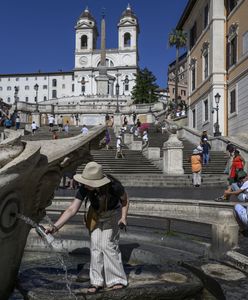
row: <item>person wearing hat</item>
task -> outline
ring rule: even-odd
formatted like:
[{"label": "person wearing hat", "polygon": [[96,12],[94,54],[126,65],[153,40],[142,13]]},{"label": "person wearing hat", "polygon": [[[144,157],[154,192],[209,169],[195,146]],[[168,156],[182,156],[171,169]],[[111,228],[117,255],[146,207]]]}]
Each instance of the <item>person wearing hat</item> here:
[{"label": "person wearing hat", "polygon": [[201,183],[201,178],[202,162],[201,153],[198,149],[194,149],[192,154],[189,160],[191,163],[192,175],[192,179],[194,187],[200,187]]},{"label": "person wearing hat", "polygon": [[248,201],[248,177],[246,172],[242,170],[237,173],[237,182],[231,184],[228,189],[224,191],[224,195],[216,199],[215,201],[229,201],[231,195],[232,197],[232,195],[236,196],[238,201],[243,202]]},{"label": "person wearing hat", "polygon": [[85,167],[82,174],[75,174],[73,179],[82,185],[77,192],[75,198],[71,204],[60,217],[53,226],[46,229],[46,233],[54,233],[60,229],[67,221],[79,211],[83,201],[89,200],[90,205],[86,220],[86,225],[89,230],[90,236],[90,250],[91,254],[90,269],[90,281],[91,285],[88,289],[88,294],[96,293],[105,286],[112,289],[120,289],[127,286],[127,278],[122,264],[121,255],[119,248],[119,240],[120,228],[127,226],[127,216],[129,204],[129,200],[124,188],[120,182],[111,175],[105,175],[101,165],[95,162],[89,162]]}]

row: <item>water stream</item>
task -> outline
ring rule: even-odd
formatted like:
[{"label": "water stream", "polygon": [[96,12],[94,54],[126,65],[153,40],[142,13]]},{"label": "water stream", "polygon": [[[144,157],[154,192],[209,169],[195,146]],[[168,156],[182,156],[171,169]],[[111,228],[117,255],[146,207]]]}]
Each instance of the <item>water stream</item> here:
[{"label": "water stream", "polygon": [[[44,243],[48,246],[51,251],[55,256],[62,268],[64,272],[64,277],[66,285],[66,287],[69,293],[70,299],[72,298],[76,300],[77,300],[77,297],[73,292],[71,288],[72,282],[70,278],[69,277],[67,267],[64,260],[62,255],[56,252],[52,244],[57,242],[57,241],[51,234],[47,234],[45,233],[45,229],[42,225],[38,224],[28,217],[18,213],[17,217],[22,220],[27,224],[31,226],[36,229],[36,231],[42,239]],[[54,225],[50,218],[46,215],[45,219],[50,225]],[[62,249],[64,250],[64,254],[68,255],[68,254],[63,245],[61,241]]]}]

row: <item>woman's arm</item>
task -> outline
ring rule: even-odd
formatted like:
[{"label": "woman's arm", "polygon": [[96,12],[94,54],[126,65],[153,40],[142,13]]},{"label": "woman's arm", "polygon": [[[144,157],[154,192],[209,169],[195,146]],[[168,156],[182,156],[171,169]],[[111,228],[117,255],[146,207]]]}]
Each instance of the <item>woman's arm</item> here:
[{"label": "woman's arm", "polygon": [[64,224],[73,216],[77,213],[81,206],[82,202],[82,201],[76,198],[75,198],[71,204],[70,205],[59,218],[54,224],[54,226],[46,229],[46,233],[54,233],[64,226]]},{"label": "woman's arm", "polygon": [[122,223],[126,225],[127,225],[127,217],[129,206],[129,201],[128,196],[126,192],[125,191],[122,197],[121,195],[121,203],[122,207],[121,212],[121,218],[118,223],[118,224]]}]

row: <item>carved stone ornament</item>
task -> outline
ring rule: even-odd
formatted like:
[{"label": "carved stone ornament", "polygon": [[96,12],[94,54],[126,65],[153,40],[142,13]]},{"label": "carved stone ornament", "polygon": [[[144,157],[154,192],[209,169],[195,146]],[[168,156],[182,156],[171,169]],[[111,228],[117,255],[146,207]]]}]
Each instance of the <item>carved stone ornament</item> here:
[{"label": "carved stone ornament", "polygon": [[191,58],[189,66],[189,69],[194,69],[196,66],[197,59],[193,57],[194,58]]},{"label": "carved stone ornament", "polygon": [[201,53],[202,51],[202,55],[206,55],[204,54],[207,53],[209,49],[209,42],[207,41],[205,41],[202,46]]},{"label": "carved stone ornament", "polygon": [[236,22],[232,24],[229,28],[228,36],[228,40],[231,41],[234,37],[238,35],[238,29],[239,27],[238,22]]}]

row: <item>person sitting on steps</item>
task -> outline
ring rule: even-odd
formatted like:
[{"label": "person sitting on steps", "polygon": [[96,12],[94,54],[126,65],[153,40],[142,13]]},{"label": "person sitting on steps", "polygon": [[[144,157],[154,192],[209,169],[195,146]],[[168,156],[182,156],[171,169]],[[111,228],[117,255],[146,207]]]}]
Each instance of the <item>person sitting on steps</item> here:
[{"label": "person sitting on steps", "polygon": [[243,202],[248,201],[248,177],[246,172],[242,170],[238,172],[237,177],[238,182],[235,182],[231,184],[228,189],[224,191],[224,195],[216,199],[214,200],[218,202],[225,201],[229,201],[229,200],[232,195],[236,196],[238,201]]}]

